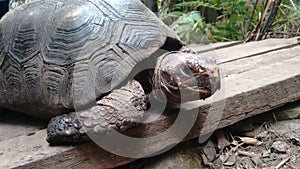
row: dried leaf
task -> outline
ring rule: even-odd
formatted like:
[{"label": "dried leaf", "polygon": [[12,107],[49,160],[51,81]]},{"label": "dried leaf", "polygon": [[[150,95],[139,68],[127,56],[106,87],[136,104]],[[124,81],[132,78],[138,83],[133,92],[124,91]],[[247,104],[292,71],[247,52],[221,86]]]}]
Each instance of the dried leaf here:
[{"label": "dried leaf", "polygon": [[234,137],[235,141],[236,139],[237,141],[247,145],[250,145],[259,146],[263,144],[263,142],[262,142],[257,139],[249,137],[236,137],[238,136]]}]

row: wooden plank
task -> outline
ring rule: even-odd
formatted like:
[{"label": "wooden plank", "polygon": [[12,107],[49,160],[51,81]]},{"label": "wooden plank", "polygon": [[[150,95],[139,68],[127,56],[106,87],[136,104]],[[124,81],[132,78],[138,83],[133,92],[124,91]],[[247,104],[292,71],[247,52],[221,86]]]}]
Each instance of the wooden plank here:
[{"label": "wooden plank", "polygon": [[[223,53],[226,55],[228,51],[231,53],[240,57],[244,54],[246,54],[246,56],[257,55],[255,54],[260,54],[276,50],[290,47],[298,44],[299,42],[299,37],[294,37],[296,38],[282,39],[267,39],[265,40],[246,43],[241,42],[237,41],[233,42],[222,42],[205,45],[203,44],[192,44],[187,46],[191,48],[194,50],[199,53],[205,53],[209,52],[210,54],[214,54],[213,52],[216,50],[220,51],[217,53]],[[224,51],[220,50],[224,48]]]},{"label": "wooden plank", "polygon": [[[265,112],[283,105],[289,102],[293,102],[300,99],[300,55],[297,57],[289,59],[269,65],[264,66],[258,69],[255,69],[237,74],[234,74],[225,78],[226,86],[226,103],[223,116],[221,122],[220,120],[219,128],[222,128],[252,116]],[[210,131],[209,125],[206,131],[202,131],[206,133]],[[214,117],[210,123],[215,124]],[[249,87],[253,89],[249,91]]]},{"label": "wooden plank", "polygon": [[[231,73],[227,73],[224,80],[225,81],[226,101],[224,112],[219,128],[227,126],[233,123],[252,116],[269,110],[283,104],[299,99],[300,97],[299,85],[300,63],[299,47],[294,47],[289,50],[277,51],[263,55],[257,55],[230,62],[224,63],[225,73],[230,66],[236,67],[231,69]],[[9,139],[6,139],[0,142],[0,168],[10,168],[20,166],[20,168],[29,168],[33,167],[40,168],[44,166],[55,168],[67,167],[69,166],[75,168],[83,167],[106,168],[122,165],[134,160],[112,155],[90,143],[75,147],[49,147],[45,140],[46,133],[44,129],[35,134],[28,136],[24,135]],[[176,116],[162,116],[158,121],[153,124],[142,125],[130,131],[134,135],[150,135],[154,133],[158,133],[164,129],[168,128],[168,124],[172,123]],[[197,122],[189,134],[186,139],[194,138],[198,136],[200,131],[203,127],[204,121],[209,105],[209,100],[205,102],[194,103],[195,108],[202,105],[198,115]],[[155,149],[168,146],[173,144],[177,141],[172,138],[163,138],[151,143],[150,147],[145,147],[142,151],[146,152]],[[213,130],[215,126],[208,126],[202,131],[202,134],[208,133]],[[246,62],[258,61],[254,64],[245,64],[247,68],[240,70]],[[269,60],[271,56],[273,60],[276,55],[277,61],[273,63]],[[214,124],[214,118],[211,118],[210,124]],[[215,99],[214,102],[223,101]],[[241,65],[240,67],[235,65]]]},{"label": "wooden plank", "polygon": [[239,41],[238,41],[235,41],[231,42],[220,42],[209,44],[191,44],[186,47],[191,48],[198,53],[202,53],[210,51],[219,49],[224,48],[230,47],[236,45],[244,43]]},{"label": "wooden plank", "polygon": [[[235,46],[237,44],[241,42],[224,42],[222,43],[217,43],[203,46],[195,45],[191,45],[190,47],[203,53],[203,55],[208,55],[210,54],[204,51],[209,51],[213,49],[221,49],[227,47],[229,48],[228,51],[235,50],[239,50],[245,51],[244,55],[239,56],[242,58],[245,58],[245,60],[241,59],[235,64],[227,63],[221,64],[224,76],[228,76],[230,74],[241,72],[250,69],[272,62],[281,60],[292,56],[287,56],[288,53],[294,53],[287,50],[292,50],[296,52],[299,50],[297,49],[287,49],[281,50],[282,52],[277,54],[267,53],[267,58],[261,59],[260,54],[256,57],[252,52],[252,57],[248,57],[244,44]],[[14,118],[9,118],[10,122],[0,122],[0,128],[4,131],[10,131],[8,132],[0,132],[0,141],[6,138],[10,138],[15,136],[19,136],[25,134],[30,134],[44,127],[45,127],[46,123],[40,122],[33,118],[27,117],[25,121],[24,118],[18,118],[18,114],[13,113],[13,114]],[[253,42],[254,44],[249,46],[252,49],[257,49],[252,46],[257,43],[260,46],[261,50],[269,51],[268,45],[266,47],[262,44],[268,44],[272,46],[277,46],[273,50],[275,50],[278,46],[280,48],[296,44],[297,43],[296,38],[283,40],[280,44],[277,39],[270,39],[258,42]],[[231,54],[219,55],[218,56],[215,52],[214,55],[218,60],[218,61],[223,60],[228,58],[226,57],[231,57]],[[5,115],[1,116],[0,121],[9,114],[4,112]],[[0,113],[4,110],[0,109]],[[28,124],[36,124],[34,125],[26,125]],[[15,125],[9,125],[13,123]],[[265,51],[261,53],[266,53]],[[234,46],[234,49],[231,48]]]},{"label": "wooden plank", "polygon": [[12,139],[8,139],[1,141],[0,152],[0,168],[66,168],[102,168],[101,166],[95,167],[105,161],[110,160],[109,161],[113,160],[120,165],[125,164],[124,161],[128,162],[128,158],[121,157],[117,157],[114,155],[102,150],[102,149],[92,143],[81,145],[75,147],[71,146],[49,146],[45,140],[46,134],[46,130],[44,129],[31,136],[20,136]]},{"label": "wooden plank", "polygon": [[45,128],[47,126],[47,122],[36,119],[31,117],[24,114],[2,109],[0,109],[1,114],[0,115],[0,141],[1,141],[24,135],[29,135],[34,134],[34,132],[38,131]]},{"label": "wooden plank", "polygon": [[222,75],[224,76],[228,76],[232,74],[236,74],[248,71],[255,69],[259,67],[262,67],[271,63],[279,63],[285,60],[291,59],[296,57],[300,55],[300,47],[299,45],[294,47],[271,52],[265,54],[257,55],[250,57],[246,57],[242,59],[236,60],[232,62],[228,62],[222,63],[220,65],[222,71]]},{"label": "wooden plank", "polygon": [[252,57],[258,55],[260,55],[274,51],[281,50],[286,48],[290,48],[296,46],[300,44],[299,38],[295,37],[296,38],[286,39],[271,39],[255,42],[251,42],[244,44],[237,45],[225,48],[222,48],[218,50],[213,50],[206,52],[200,52],[200,55],[207,56],[212,56],[216,58],[217,58],[218,63],[222,63],[229,62],[242,59],[243,58],[247,58]]}]

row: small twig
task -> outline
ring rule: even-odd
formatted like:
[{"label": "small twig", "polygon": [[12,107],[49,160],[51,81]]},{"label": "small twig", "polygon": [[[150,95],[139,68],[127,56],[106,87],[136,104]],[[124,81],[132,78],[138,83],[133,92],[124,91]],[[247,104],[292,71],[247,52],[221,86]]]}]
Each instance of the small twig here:
[{"label": "small twig", "polygon": [[245,19],[243,19],[242,28],[242,38],[244,41],[245,37],[245,32],[246,34],[245,29]]},{"label": "small twig", "polygon": [[273,4],[271,8],[270,14],[269,15],[264,26],[259,34],[258,38],[257,39],[257,40],[261,40],[262,38],[266,33],[266,32],[270,27],[274,21],[275,17],[277,14],[278,8],[281,3],[281,0],[276,0],[271,4]]},{"label": "small twig", "polygon": [[259,0],[256,0],[255,4],[252,11],[249,21],[247,26],[246,33],[249,32],[250,27],[253,20],[254,15],[257,7],[258,3]]},{"label": "small twig", "polygon": [[290,0],[290,2],[295,10],[296,9],[297,9],[293,1],[294,0]]},{"label": "small twig", "polygon": [[277,166],[276,165],[274,169],[278,169],[284,165],[284,164],[290,160],[290,157],[289,157],[285,159],[283,159]]},{"label": "small twig", "polygon": [[264,7],[263,13],[259,19],[259,20],[256,26],[252,31],[249,36],[246,40],[246,42],[247,42],[251,40],[257,40],[261,29],[261,26],[267,14],[267,12],[272,2],[273,1],[269,0],[271,1],[267,0],[265,4],[265,9]]},{"label": "small twig", "polygon": [[269,30],[269,32],[271,32],[273,34],[280,34],[285,35],[296,36],[300,36],[300,33],[286,32],[277,31]]},{"label": "small twig", "polygon": [[275,121],[275,123],[279,122],[277,120],[277,118],[276,116],[273,111],[272,115]]},{"label": "small twig", "polygon": [[266,2],[266,6],[262,15],[261,19],[259,23],[259,28],[258,26],[259,30],[258,32],[257,30],[257,35],[255,39],[255,40],[259,40],[261,30],[260,32],[261,28],[260,28],[264,20],[267,15],[269,9],[273,1],[271,0]]},{"label": "small twig", "polygon": [[241,151],[241,150],[237,152],[239,156],[240,155],[241,155],[253,158],[254,157],[258,155],[256,154],[252,152],[252,153],[244,151]]}]

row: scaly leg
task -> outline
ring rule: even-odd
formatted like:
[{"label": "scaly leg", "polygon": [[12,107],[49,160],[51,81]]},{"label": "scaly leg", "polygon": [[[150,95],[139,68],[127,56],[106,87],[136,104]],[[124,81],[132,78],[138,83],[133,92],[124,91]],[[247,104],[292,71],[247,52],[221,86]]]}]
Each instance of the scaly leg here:
[{"label": "scaly leg", "polygon": [[138,119],[142,118],[145,112],[147,105],[147,98],[145,94],[141,85],[136,80],[132,80],[125,86],[119,89],[114,90],[109,94],[97,102],[97,105],[86,110],[78,112],[73,112],[69,114],[60,115],[51,119],[48,125],[47,132],[47,141],[51,144],[65,143],[67,142],[72,143],[85,141],[89,139],[86,133],[98,134],[96,133],[102,134],[112,129],[122,131],[135,126]]}]

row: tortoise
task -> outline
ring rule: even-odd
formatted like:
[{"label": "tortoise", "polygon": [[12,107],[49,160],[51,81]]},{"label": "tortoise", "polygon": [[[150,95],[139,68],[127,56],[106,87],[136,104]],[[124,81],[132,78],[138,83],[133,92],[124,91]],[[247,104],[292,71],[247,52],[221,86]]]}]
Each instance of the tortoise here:
[{"label": "tortoise", "polygon": [[[80,142],[86,140],[88,132],[97,133],[102,133],[110,129],[114,129],[122,131],[134,126],[136,120],[141,118],[149,108],[149,94],[159,101],[177,105],[183,102],[191,101],[190,96],[195,95],[197,99],[204,99],[209,97],[220,88],[219,70],[215,60],[210,57],[199,56],[193,51],[185,47],[175,32],[158,19],[151,11],[138,0],[50,0],[46,1],[36,0],[20,6],[4,15],[0,22],[0,107],[16,111],[40,118],[50,120],[47,129],[47,141],[51,144],[67,142]],[[185,94],[189,95],[186,100],[182,98]]]}]

